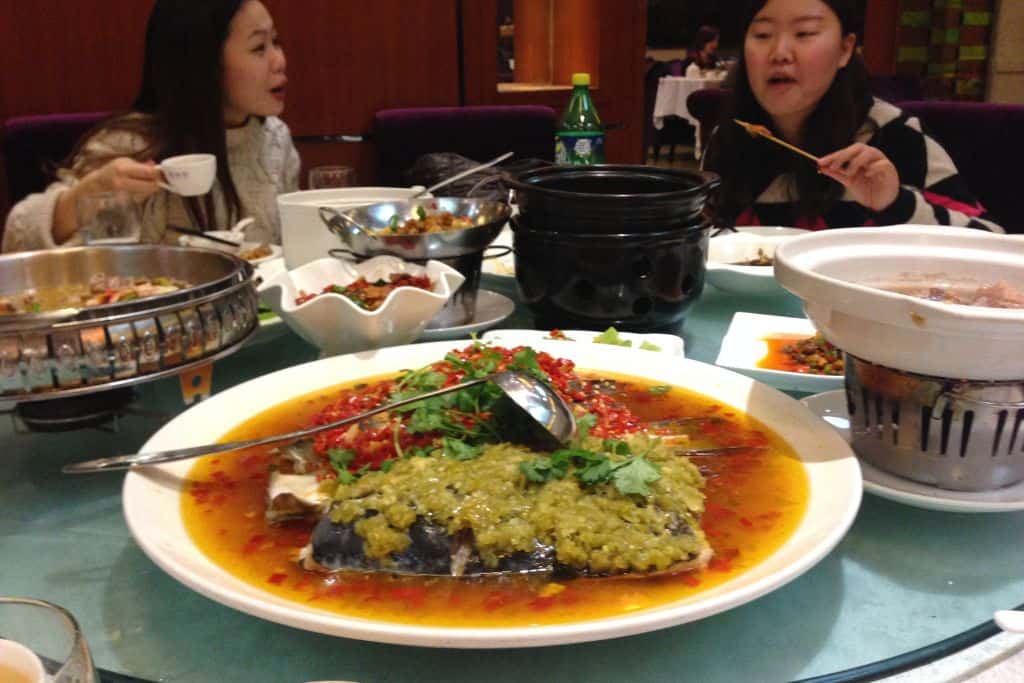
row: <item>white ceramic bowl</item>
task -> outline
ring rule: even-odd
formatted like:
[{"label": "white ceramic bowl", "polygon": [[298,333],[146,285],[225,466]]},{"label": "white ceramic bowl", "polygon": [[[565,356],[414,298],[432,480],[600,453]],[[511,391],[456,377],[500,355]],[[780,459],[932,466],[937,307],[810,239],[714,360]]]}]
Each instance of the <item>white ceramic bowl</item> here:
[{"label": "white ceramic bowl", "polygon": [[804,300],[807,316],[830,342],[859,358],[891,368],[939,377],[969,380],[1021,380],[1024,376],[1024,309],[987,308],[948,304],[878,289],[878,283],[906,280],[909,276],[934,275],[937,280],[949,279],[983,285],[1004,281],[1024,291],[1024,236],[998,235],[977,230],[929,226],[896,226],[884,228],[834,229],[796,238],[777,248],[774,275],[783,286]]},{"label": "white ceramic bowl", "polygon": [[[329,257],[310,262],[298,268],[280,273],[258,288],[262,301],[276,313],[294,331],[328,356],[414,342],[426,325],[465,280],[460,273],[447,265],[431,260],[424,267],[389,256],[379,256],[357,264]],[[301,292],[320,292],[327,286],[333,284],[345,286],[363,277],[372,282],[398,272],[428,276],[434,285],[431,291],[410,287],[399,288],[391,292],[377,310],[369,311],[361,308],[345,296],[334,293],[323,294],[301,304],[294,303]]]},{"label": "white ceramic bowl", "polygon": [[784,291],[774,278],[772,266],[748,266],[735,264],[757,258],[759,248],[766,256],[773,256],[778,245],[797,236],[808,234],[809,230],[783,227],[738,227],[736,232],[724,233],[710,240],[706,280],[717,288],[734,294],[759,296],[784,294]]},{"label": "white ceramic bowl", "polygon": [[301,191],[279,195],[277,199],[282,229],[282,243],[286,267],[293,269],[315,260],[328,256],[328,251],[342,246],[337,237],[330,232],[319,217],[318,210],[323,205],[340,211],[376,203],[405,200],[423,189],[420,185],[410,188],[386,187],[363,187],[337,188]]}]

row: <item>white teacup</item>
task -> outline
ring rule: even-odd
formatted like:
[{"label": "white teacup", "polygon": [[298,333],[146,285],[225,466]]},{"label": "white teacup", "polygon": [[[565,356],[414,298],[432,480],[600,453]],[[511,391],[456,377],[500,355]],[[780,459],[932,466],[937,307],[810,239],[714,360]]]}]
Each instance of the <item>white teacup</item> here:
[{"label": "white teacup", "polygon": [[160,183],[161,187],[182,196],[195,196],[204,194],[210,191],[216,175],[216,157],[212,154],[189,154],[166,158],[158,166],[166,180],[166,184]]}]

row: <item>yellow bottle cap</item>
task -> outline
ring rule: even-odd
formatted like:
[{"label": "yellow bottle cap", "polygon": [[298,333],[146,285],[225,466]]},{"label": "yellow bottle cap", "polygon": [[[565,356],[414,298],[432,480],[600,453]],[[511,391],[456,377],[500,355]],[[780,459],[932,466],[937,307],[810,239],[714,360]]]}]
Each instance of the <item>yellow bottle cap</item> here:
[{"label": "yellow bottle cap", "polygon": [[573,86],[590,86],[590,73],[573,73],[571,80]]}]

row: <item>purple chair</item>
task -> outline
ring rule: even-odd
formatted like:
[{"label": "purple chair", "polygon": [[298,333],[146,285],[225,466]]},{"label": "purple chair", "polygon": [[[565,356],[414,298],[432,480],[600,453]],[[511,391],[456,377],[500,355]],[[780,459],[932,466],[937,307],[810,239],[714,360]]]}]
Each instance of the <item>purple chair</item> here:
[{"label": "purple chair", "polygon": [[701,123],[700,129],[701,145],[706,151],[708,140],[721,117],[729,91],[723,88],[704,88],[691,93],[687,100],[687,108],[693,117]]},{"label": "purple chair", "polygon": [[106,112],[54,114],[18,117],[9,119],[4,123],[3,140],[3,150],[6,170],[8,198],[12,205],[29,194],[43,190],[53,179],[56,168],[67,156],[81,136],[110,114]]},{"label": "purple chair", "polygon": [[889,102],[901,102],[923,100],[923,95],[921,79],[914,76],[897,74],[886,76],[871,76],[868,80],[868,88],[873,95]]},{"label": "purple chair", "polygon": [[376,113],[371,137],[376,148],[378,177],[380,184],[397,186],[407,184],[406,173],[421,155],[438,152],[452,152],[474,160],[485,161],[509,151],[515,152],[513,160],[536,159],[553,161],[556,114],[550,107],[534,105],[433,107],[381,110]]},{"label": "purple chair", "polygon": [[990,103],[938,101],[901,102],[899,106],[908,113],[919,117],[928,133],[934,137],[950,155],[971,192],[991,213],[997,222],[1010,233],[1024,233],[1024,219],[1020,207],[1020,180],[1015,172],[1024,143],[1024,105],[1013,105]]}]

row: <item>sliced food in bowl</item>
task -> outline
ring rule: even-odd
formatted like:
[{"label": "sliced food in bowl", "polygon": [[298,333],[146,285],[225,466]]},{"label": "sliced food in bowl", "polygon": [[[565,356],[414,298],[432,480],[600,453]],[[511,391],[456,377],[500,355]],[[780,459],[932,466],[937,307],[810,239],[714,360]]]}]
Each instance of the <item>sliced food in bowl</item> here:
[{"label": "sliced food in bowl", "polygon": [[768,349],[766,354],[757,364],[760,368],[807,374],[837,376],[844,376],[844,360],[842,351],[825,339],[819,332],[811,336],[788,335],[782,334],[763,337]]},{"label": "sliced food in bowl", "polygon": [[416,211],[416,216],[402,222],[397,214],[392,216],[387,227],[375,232],[379,235],[416,235],[443,232],[454,230],[460,230],[473,227],[474,223],[470,218],[463,216],[457,216],[450,211],[430,212],[422,206],[417,206]]},{"label": "sliced food in bowl", "polygon": [[429,291],[434,287],[429,277],[422,275],[414,275],[407,273],[391,273],[385,278],[381,278],[371,281],[361,277],[346,285],[332,283],[327,285],[319,292],[308,293],[301,290],[295,301],[296,305],[300,305],[320,295],[331,293],[340,294],[348,298],[361,308],[371,311],[378,309],[384,302],[391,292],[402,287],[413,287]]},{"label": "sliced food in bowl", "polygon": [[864,284],[887,291],[943,303],[990,308],[1024,308],[1024,288],[1018,288],[1003,279],[989,284],[982,284],[975,280],[958,280],[942,274],[927,274],[925,275],[907,275],[899,279],[879,282],[872,280],[865,281]]},{"label": "sliced food in bowl", "polygon": [[464,275],[439,261],[429,261],[423,266],[390,256],[379,256],[357,264],[333,258],[318,259],[299,268],[280,273],[260,287],[261,299],[294,331],[327,355],[331,355],[412,342],[465,281]]}]

